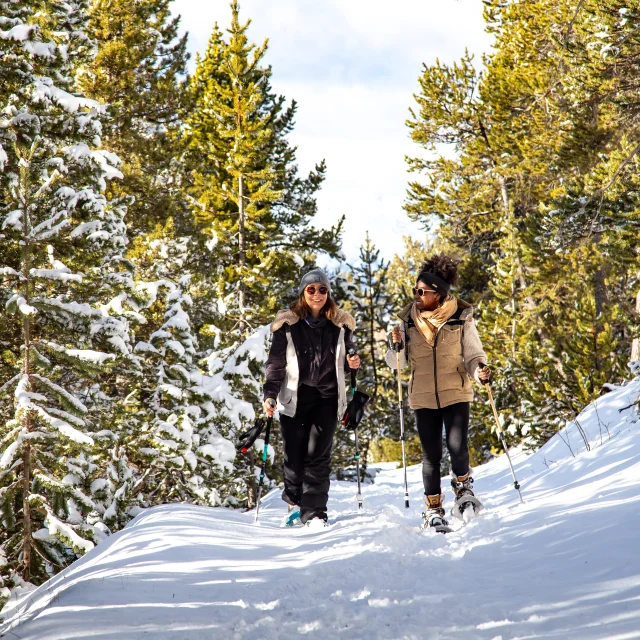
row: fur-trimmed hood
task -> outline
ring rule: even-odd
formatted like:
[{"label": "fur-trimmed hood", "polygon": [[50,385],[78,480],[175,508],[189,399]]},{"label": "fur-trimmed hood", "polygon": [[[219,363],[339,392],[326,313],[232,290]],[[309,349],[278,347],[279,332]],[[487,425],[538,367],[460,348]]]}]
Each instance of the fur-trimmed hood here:
[{"label": "fur-trimmed hood", "polygon": [[[272,333],[278,330],[285,324],[294,325],[300,320],[299,316],[290,310],[281,310],[277,312],[275,320],[271,324],[270,329]],[[356,327],[355,319],[347,312],[339,309],[336,316],[332,321],[337,327],[345,327],[353,332]]]}]

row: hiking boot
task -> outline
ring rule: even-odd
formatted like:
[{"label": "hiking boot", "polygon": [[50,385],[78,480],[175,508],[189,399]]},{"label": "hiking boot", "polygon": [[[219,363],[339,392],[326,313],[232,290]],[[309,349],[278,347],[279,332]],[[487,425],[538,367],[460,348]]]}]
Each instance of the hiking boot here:
[{"label": "hiking boot", "polygon": [[474,496],[474,493],[472,489],[473,485],[473,478],[471,475],[471,469],[464,476],[452,476],[451,485],[455,494],[456,500],[458,500],[464,496]]},{"label": "hiking boot", "polygon": [[444,517],[445,511],[442,505],[444,501],[444,494],[439,494],[437,495],[425,495],[425,503],[426,511],[422,514],[424,519],[423,528],[432,528],[441,533],[447,533],[451,531],[447,521]]}]

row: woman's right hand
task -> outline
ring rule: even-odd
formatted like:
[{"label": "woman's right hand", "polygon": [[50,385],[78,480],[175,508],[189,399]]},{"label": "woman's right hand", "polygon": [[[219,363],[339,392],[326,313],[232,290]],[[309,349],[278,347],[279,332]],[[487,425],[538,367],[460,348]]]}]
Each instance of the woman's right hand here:
[{"label": "woman's right hand", "polygon": [[267,417],[272,418],[275,413],[277,405],[275,400],[271,398],[267,398],[264,402],[264,407]]},{"label": "woman's right hand", "polygon": [[401,327],[396,326],[392,331],[392,340],[394,344],[403,342],[402,341],[402,334],[400,328]]}]

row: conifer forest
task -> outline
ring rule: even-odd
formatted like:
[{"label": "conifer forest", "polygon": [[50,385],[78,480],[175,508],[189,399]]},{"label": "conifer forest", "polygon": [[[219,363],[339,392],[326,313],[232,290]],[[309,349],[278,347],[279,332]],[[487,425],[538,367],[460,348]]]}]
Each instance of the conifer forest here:
[{"label": "conifer forest", "polygon": [[[269,43],[248,37],[249,11],[231,0],[226,24],[212,25],[209,41],[188,71],[187,38],[169,0],[0,0],[0,605],[18,588],[43,583],[121,529],[145,508],[170,502],[246,510],[255,507],[260,450],[236,453],[236,437],[262,415],[262,392],[272,319],[296,299],[301,276],[318,264],[326,265],[335,299],[357,319],[356,337],[362,364],[357,386],[372,397],[359,433],[364,473],[371,462],[398,459],[400,434],[396,372],[384,363],[388,336],[427,256],[443,252],[461,259],[457,296],[473,305],[477,326],[495,376],[493,392],[510,443],[535,451],[609,388],[640,373],[640,7],[617,0],[484,0],[484,23],[494,45],[482,59],[439,60],[415,69],[415,93],[406,95],[406,135],[411,141],[404,215],[424,228],[423,235],[404,238],[405,252],[387,258],[367,235],[356,260],[345,259],[344,218],[328,229],[315,226],[319,195],[329,167],[321,156],[310,173],[301,173],[290,136],[296,125],[296,95],[281,96],[271,87],[273,70],[265,60]],[[472,466],[481,464],[504,452],[488,402],[476,402],[469,439]],[[338,480],[353,476],[353,432],[338,430],[331,464]],[[282,445],[276,436],[267,466],[269,488],[282,481]],[[406,413],[407,455],[412,465],[422,460],[410,413]]]}]

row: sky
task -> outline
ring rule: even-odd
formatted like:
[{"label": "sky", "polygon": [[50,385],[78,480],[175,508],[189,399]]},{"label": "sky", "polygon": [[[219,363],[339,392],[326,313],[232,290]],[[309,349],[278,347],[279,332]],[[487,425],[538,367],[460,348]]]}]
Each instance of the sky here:
[{"label": "sky", "polygon": [[[406,123],[423,64],[432,64],[437,58],[448,64],[462,56],[466,46],[478,60],[489,47],[489,37],[484,31],[481,0],[397,0],[393,3],[373,0],[244,0],[241,4],[241,20],[252,19],[249,36],[257,44],[269,39],[266,63],[273,66],[272,89],[298,104],[296,127],[289,140],[298,147],[297,160],[304,175],[323,159],[327,161],[327,177],[318,197],[317,227],[329,227],[345,214],[344,252],[350,262],[356,259],[367,232],[385,259],[403,251],[403,235],[426,239],[426,232],[409,220],[403,208],[410,177],[406,170],[405,155],[419,155],[419,149],[410,139]],[[181,27],[190,33],[191,71],[196,52],[204,52],[215,21],[225,30],[230,22],[229,0],[174,0],[172,13],[182,15]]]}]

